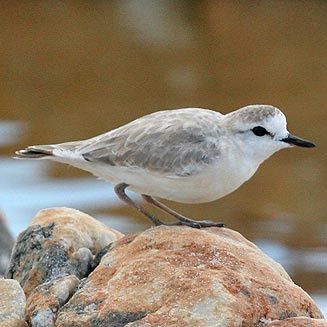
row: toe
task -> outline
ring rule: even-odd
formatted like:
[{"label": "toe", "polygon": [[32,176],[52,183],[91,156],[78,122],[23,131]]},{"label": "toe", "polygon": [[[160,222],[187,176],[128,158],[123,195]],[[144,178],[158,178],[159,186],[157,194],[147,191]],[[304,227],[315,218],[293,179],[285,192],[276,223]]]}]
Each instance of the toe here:
[{"label": "toe", "polygon": [[203,220],[205,221],[199,221],[199,223],[201,226],[202,227],[224,227],[225,225],[224,223],[211,221]]}]

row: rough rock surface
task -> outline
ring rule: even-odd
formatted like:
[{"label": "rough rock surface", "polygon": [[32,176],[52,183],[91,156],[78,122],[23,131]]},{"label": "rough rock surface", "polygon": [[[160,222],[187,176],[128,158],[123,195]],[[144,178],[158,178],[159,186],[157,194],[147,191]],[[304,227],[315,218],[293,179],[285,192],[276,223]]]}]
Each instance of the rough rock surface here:
[{"label": "rough rock surface", "polygon": [[[247,327],[327,327],[327,322],[311,298],[299,287],[294,284],[281,266],[265,255],[253,244],[236,232],[225,228],[192,229],[187,227],[173,227],[163,226],[152,228],[143,232],[126,236],[108,227],[89,216],[73,209],[59,208],[41,211],[32,222],[28,229],[21,233],[16,242],[6,276],[17,280],[0,280],[0,327],[80,327],[220,327],[240,326]],[[23,289],[28,297],[26,304]]]},{"label": "rough rock surface", "polygon": [[13,246],[13,240],[10,234],[4,217],[3,217],[0,212],[0,277],[3,276],[8,266],[10,258],[10,254]]},{"label": "rough rock surface", "polygon": [[[17,318],[13,318],[2,322],[0,322],[0,327],[26,327],[28,326],[26,322],[23,320]],[[44,325],[43,327],[45,327]]]},{"label": "rough rock surface", "polygon": [[5,277],[15,279],[21,284],[27,298],[37,286],[50,281],[55,280],[64,276],[73,275],[80,279],[88,275],[94,255],[104,247],[110,243],[122,237],[123,235],[86,214],[74,209],[64,208],[53,208],[40,211],[32,221],[29,227],[19,235],[15,243],[8,270]]},{"label": "rough rock surface", "polygon": [[79,284],[79,280],[74,274],[57,279],[55,279],[37,286],[32,292],[28,298],[26,312],[26,320],[33,326],[47,327],[54,326],[56,315],[59,309],[73,294]]},{"label": "rough rock surface", "polygon": [[24,315],[26,301],[24,292],[19,284],[16,280],[6,279],[0,279],[0,327],[11,326],[25,326]]},{"label": "rough rock surface", "polygon": [[[299,287],[294,284],[282,267],[260,251],[256,246],[234,231],[223,228],[214,228],[198,230],[185,227],[171,227],[161,226],[137,234],[127,236],[112,244],[102,258],[100,263],[87,279],[83,281],[74,295],[59,311],[55,325],[59,327],[95,326],[120,327],[173,327],[265,326],[265,322],[271,321],[268,326],[273,326],[275,322],[284,326],[289,317],[307,317],[298,320],[299,324],[306,322],[323,327],[326,321],[309,318],[323,318],[321,312],[311,298]],[[295,318],[290,318],[292,324]]]},{"label": "rough rock surface", "polygon": [[304,317],[297,317],[293,318],[289,318],[284,320],[278,321],[273,321],[262,325],[262,327],[327,327],[327,320],[319,319],[315,319]]}]

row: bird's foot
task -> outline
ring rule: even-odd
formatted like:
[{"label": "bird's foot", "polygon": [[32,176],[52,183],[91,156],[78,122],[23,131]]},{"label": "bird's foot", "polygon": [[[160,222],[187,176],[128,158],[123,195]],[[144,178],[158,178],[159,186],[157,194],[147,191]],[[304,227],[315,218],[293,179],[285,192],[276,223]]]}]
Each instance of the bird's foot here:
[{"label": "bird's foot", "polygon": [[190,221],[179,221],[172,223],[166,223],[163,225],[172,226],[186,226],[199,229],[209,227],[224,227],[225,225],[224,223],[211,221],[206,220],[198,221],[192,220],[188,220]]},{"label": "bird's foot", "polygon": [[197,221],[198,224],[200,224],[200,228],[211,227],[225,227],[225,223],[220,222],[216,222],[208,220],[203,220],[201,221]]}]

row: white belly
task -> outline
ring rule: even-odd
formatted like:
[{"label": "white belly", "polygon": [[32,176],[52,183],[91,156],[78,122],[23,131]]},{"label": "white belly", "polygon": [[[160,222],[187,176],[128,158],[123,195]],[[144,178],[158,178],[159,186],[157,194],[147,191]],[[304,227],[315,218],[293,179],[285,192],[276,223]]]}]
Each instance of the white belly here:
[{"label": "white belly", "polygon": [[234,191],[252,176],[257,169],[257,166],[256,166],[235,161],[226,163],[220,162],[220,164],[209,167],[199,174],[193,176],[181,177],[174,177],[161,175],[136,168],[110,166],[102,164],[94,164],[84,163],[78,167],[91,172],[98,177],[116,184],[124,182],[130,185],[128,189],[140,194],[144,194],[184,203],[198,203],[209,202],[220,198]]}]

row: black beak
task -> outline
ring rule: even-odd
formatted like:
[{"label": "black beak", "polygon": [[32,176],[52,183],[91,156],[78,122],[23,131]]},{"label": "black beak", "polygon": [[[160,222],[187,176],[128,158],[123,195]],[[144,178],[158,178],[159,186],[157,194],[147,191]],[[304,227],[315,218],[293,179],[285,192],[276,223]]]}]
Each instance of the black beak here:
[{"label": "black beak", "polygon": [[315,143],[314,145],[312,142],[302,139],[291,134],[287,134],[289,135],[285,138],[281,140],[281,141],[294,145],[302,147],[305,147],[310,148],[315,147]]}]

